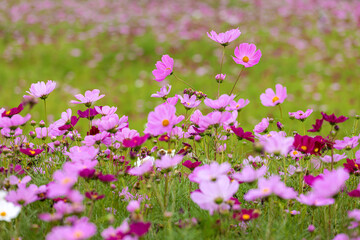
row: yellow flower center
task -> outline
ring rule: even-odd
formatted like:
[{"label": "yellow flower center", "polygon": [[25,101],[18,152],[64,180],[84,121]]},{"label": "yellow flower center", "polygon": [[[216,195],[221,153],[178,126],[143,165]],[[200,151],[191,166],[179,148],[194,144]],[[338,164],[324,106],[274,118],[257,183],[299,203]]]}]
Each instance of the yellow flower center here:
[{"label": "yellow flower center", "polygon": [[271,190],[268,188],[264,188],[263,190],[262,188],[262,193],[264,193],[264,194],[269,192]]},{"label": "yellow flower center", "polygon": [[280,97],[276,96],[274,98],[273,96],[272,102],[274,103],[280,99],[278,98]]},{"label": "yellow flower center", "polygon": [[245,220],[249,220],[250,219],[250,215],[246,214],[243,214],[242,218]]},{"label": "yellow flower center", "polygon": [[315,148],[314,151],[314,152],[318,152],[319,150],[319,148]]},{"label": "yellow flower center", "polygon": [[353,165],[357,168],[359,168],[358,164]]},{"label": "yellow flower center", "polygon": [[162,125],[165,127],[169,125],[170,123],[168,119],[164,119],[162,122]]},{"label": "yellow flower center", "polygon": [[71,180],[71,179],[67,177],[65,178],[61,181],[63,183],[61,184],[66,184],[72,181]]},{"label": "yellow flower center", "polygon": [[297,151],[293,151],[293,155],[297,155],[299,153]]},{"label": "yellow flower center", "polygon": [[5,114],[9,115],[11,111],[9,110],[5,112],[7,113]]},{"label": "yellow flower center", "polygon": [[240,105],[236,105],[236,108],[240,107]]},{"label": "yellow flower center", "polygon": [[189,101],[187,104],[188,105],[190,105]]},{"label": "yellow flower center", "polygon": [[167,67],[169,68],[165,68],[165,70],[171,70],[171,68]]},{"label": "yellow flower center", "polygon": [[82,233],[84,232],[82,232],[78,230],[79,231],[75,231],[74,233],[74,237],[77,238],[82,238],[84,234]]},{"label": "yellow flower center", "polygon": [[301,149],[304,151],[308,150],[307,149],[307,147],[305,146],[301,146]]},{"label": "yellow flower center", "polygon": [[1,217],[5,217],[7,215],[6,212],[5,213],[4,211],[0,213],[0,215]]},{"label": "yellow flower center", "polygon": [[32,154],[35,154],[36,152],[32,150],[28,151]]},{"label": "yellow flower center", "polygon": [[243,62],[247,63],[249,60],[250,59],[246,56],[244,56],[242,60]]}]

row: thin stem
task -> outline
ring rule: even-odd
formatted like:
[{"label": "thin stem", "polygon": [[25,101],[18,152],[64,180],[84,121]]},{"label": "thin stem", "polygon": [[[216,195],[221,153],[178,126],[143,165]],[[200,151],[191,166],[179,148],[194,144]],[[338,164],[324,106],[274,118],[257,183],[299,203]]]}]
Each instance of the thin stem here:
[{"label": "thin stem", "polygon": [[169,176],[167,175],[170,173],[167,173],[165,179],[165,186],[164,197],[163,202],[164,200],[164,211],[166,211],[167,205],[167,198],[168,184],[168,180]]},{"label": "thin stem", "polygon": [[45,119],[44,120],[46,125],[47,119],[47,110],[46,103],[46,99],[44,99],[44,109],[45,115]]},{"label": "thin stem", "polygon": [[279,109],[281,118],[281,122],[283,120],[283,116],[281,106],[282,105],[278,104]]},{"label": "thin stem", "polygon": [[178,77],[173,73],[172,75],[178,80],[185,84],[194,90],[196,89],[193,87],[185,81],[181,79]]},{"label": "thin stem", "polygon": [[230,91],[229,95],[231,95],[237,83],[240,78],[241,74],[243,71],[245,67],[243,66],[236,80],[234,85],[233,86],[232,90]]},{"label": "thin stem", "polygon": [[220,66],[220,74],[219,72],[220,76],[220,79],[218,81],[218,93],[217,97],[219,98],[220,92],[220,87],[221,79],[222,69],[224,57],[225,51],[225,46],[223,46],[223,50],[222,55]]}]

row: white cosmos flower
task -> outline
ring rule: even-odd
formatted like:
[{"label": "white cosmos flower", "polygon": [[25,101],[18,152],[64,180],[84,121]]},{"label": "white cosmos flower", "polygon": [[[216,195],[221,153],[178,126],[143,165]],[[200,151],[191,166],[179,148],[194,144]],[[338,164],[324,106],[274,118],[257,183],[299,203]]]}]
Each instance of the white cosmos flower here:
[{"label": "white cosmos flower", "polygon": [[1,199],[0,202],[0,221],[5,221],[10,222],[12,218],[13,219],[17,217],[21,210],[21,207],[19,206],[15,206],[13,203],[5,201],[6,200]]}]

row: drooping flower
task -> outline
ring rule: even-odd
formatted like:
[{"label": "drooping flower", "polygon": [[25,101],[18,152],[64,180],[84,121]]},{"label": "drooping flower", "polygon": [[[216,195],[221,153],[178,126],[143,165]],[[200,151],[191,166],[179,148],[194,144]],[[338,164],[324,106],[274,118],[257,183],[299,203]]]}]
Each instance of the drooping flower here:
[{"label": "drooping flower", "polygon": [[350,118],[344,116],[336,117],[335,114],[329,115],[325,114],[327,113],[321,112],[322,116],[323,116],[323,120],[327,121],[328,122],[332,125],[336,125],[335,124],[344,122],[348,119]]},{"label": "drooping flower", "polygon": [[167,76],[171,75],[173,71],[174,60],[168,55],[163,55],[161,59],[161,61],[157,61],[156,65],[155,63],[156,68],[152,72],[155,78],[155,80],[159,82],[164,80]]},{"label": "drooping flower", "polygon": [[276,87],[276,93],[270,88],[266,89],[265,93],[261,94],[260,97],[261,103],[265,106],[275,106],[284,102],[284,101],[287,97],[287,89],[280,84],[277,84]]},{"label": "drooping flower", "polygon": [[169,94],[171,89],[171,85],[167,84],[166,86],[161,87],[160,91],[156,92],[156,93],[151,95],[151,97],[158,98],[166,98],[168,94]]},{"label": "drooping flower", "polygon": [[211,215],[216,211],[221,211],[228,210],[230,207],[226,202],[237,192],[239,185],[235,180],[231,182],[227,176],[222,176],[214,181],[206,181],[200,182],[199,187],[200,191],[195,191],[191,193],[191,199],[201,208],[209,211]]},{"label": "drooping flower", "polygon": [[208,37],[214,41],[219,43],[224,46],[226,46],[231,42],[238,38],[241,34],[240,30],[238,28],[236,29],[232,29],[224,33],[220,33],[218,34],[214,31],[213,30],[209,33],[207,33]]},{"label": "drooping flower", "polygon": [[312,126],[313,128],[306,131],[311,132],[319,132],[321,129],[323,123],[323,119],[316,119],[315,125],[314,123]]},{"label": "drooping flower", "polygon": [[50,93],[54,90],[56,86],[56,82],[50,80],[49,79],[45,85],[45,82],[39,82],[32,84],[29,90],[27,93],[37,98],[46,99]]},{"label": "drooping flower", "polygon": [[74,100],[69,101],[74,104],[83,104],[87,107],[89,108],[93,103],[100,99],[104,97],[106,95],[100,95],[100,90],[96,89],[95,89],[91,91],[89,90],[87,90],[84,95],[80,94],[76,94],[74,97],[78,99],[78,101]]},{"label": "drooping flower", "polygon": [[170,133],[174,125],[178,124],[180,122],[184,119],[184,116],[176,116],[175,111],[176,113],[176,109],[173,105],[167,104],[161,104],[155,108],[155,111],[149,113],[147,126],[146,133],[149,133],[156,136],[165,133]]}]

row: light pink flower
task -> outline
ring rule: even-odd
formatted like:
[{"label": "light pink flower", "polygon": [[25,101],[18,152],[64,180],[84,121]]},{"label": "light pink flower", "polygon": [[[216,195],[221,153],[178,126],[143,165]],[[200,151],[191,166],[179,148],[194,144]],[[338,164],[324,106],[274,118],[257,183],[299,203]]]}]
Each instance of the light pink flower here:
[{"label": "light pink flower", "polygon": [[201,101],[199,100],[197,100],[197,98],[195,94],[190,97],[189,96],[188,94],[184,94],[183,98],[181,95],[177,95],[181,102],[186,109],[189,109],[194,108],[200,105]]},{"label": "light pink flower", "polygon": [[141,176],[146,173],[152,171],[153,167],[153,161],[149,160],[145,161],[143,161],[143,162],[140,166],[132,168],[127,172],[131,175],[137,176]]},{"label": "light pink flower", "polygon": [[262,55],[260,50],[256,50],[256,46],[254,44],[242,43],[237,47],[235,48],[234,53],[235,57],[233,57],[234,61],[238,64],[240,64],[244,66],[246,68],[251,67],[255,65],[259,62]]},{"label": "light pink flower", "polygon": [[101,106],[95,106],[95,108],[96,112],[97,112],[103,116],[110,115],[114,114],[117,110],[117,107]]},{"label": "light pink flower", "polygon": [[289,116],[292,117],[293,117],[299,120],[303,120],[310,116],[313,111],[313,109],[308,109],[304,112],[301,110],[300,110],[296,112],[289,112]]},{"label": "light pink flower", "polygon": [[219,43],[224,46],[226,46],[231,42],[238,38],[241,34],[240,30],[238,28],[236,29],[232,29],[224,33],[220,33],[218,34],[214,31],[213,30],[209,33],[207,33],[208,37],[214,41]]},{"label": "light pink flower", "polygon": [[207,98],[204,100],[204,104],[209,107],[213,109],[222,110],[226,108],[235,97],[235,95],[233,94],[230,96],[226,94],[222,94],[218,99],[213,100],[209,98]]},{"label": "light pink flower", "polygon": [[269,125],[269,118],[263,118],[261,122],[255,126],[253,131],[256,133],[261,133],[266,131]]},{"label": "light pink flower", "polygon": [[189,175],[189,180],[193,182],[197,182],[198,183],[206,181],[213,181],[220,177],[221,176],[227,176],[227,175],[231,170],[231,165],[227,162],[220,164],[216,162],[211,162],[213,163],[201,166],[196,167],[193,172]]},{"label": "light pink flower", "polygon": [[191,199],[201,208],[209,211],[211,215],[216,211],[226,210],[230,208],[230,207],[226,202],[237,192],[239,185],[235,180],[231,182],[227,176],[221,176],[215,181],[208,181],[200,182],[199,187],[200,191],[195,191],[191,193]]},{"label": "light pink flower", "polygon": [[240,173],[238,172],[234,173],[232,176],[232,178],[240,182],[252,182],[263,176],[264,176],[267,171],[267,167],[266,166],[262,166],[262,167],[256,170],[251,166],[248,165],[243,168]]},{"label": "light pink flower", "polygon": [[140,201],[138,200],[131,200],[126,208],[128,212],[129,211],[130,212],[134,212],[140,209]]},{"label": "light pink flower", "polygon": [[100,99],[104,97],[106,95],[100,95],[100,90],[96,89],[92,90],[93,91],[87,90],[85,93],[85,95],[80,94],[76,94],[75,97],[80,101],[72,100],[70,101],[71,103],[76,104],[85,104],[85,106],[89,107],[95,102]]},{"label": "light pink flower", "polygon": [[287,97],[287,91],[285,86],[284,88],[281,84],[277,84],[276,87],[276,93],[270,88],[266,89],[265,93],[261,94],[260,97],[261,103],[265,106],[275,106],[284,102],[284,101]]},{"label": "light pink flower", "polygon": [[172,157],[168,155],[165,155],[161,157],[161,160],[157,160],[155,161],[155,165],[157,168],[164,169],[170,168],[174,167],[182,161],[183,157],[182,155],[176,155],[173,157]]},{"label": "light pink flower", "polygon": [[245,106],[249,104],[249,100],[248,99],[244,100],[246,99],[240,99],[236,102],[237,101],[231,101],[229,105],[229,106],[226,107],[225,110],[230,111],[236,110],[240,110],[245,107]]},{"label": "light pink flower", "polygon": [[46,99],[50,93],[54,90],[56,86],[56,82],[50,80],[49,79],[45,85],[45,82],[39,82],[32,84],[29,90],[27,93],[37,98]]},{"label": "light pink flower", "polygon": [[163,98],[168,97],[166,96],[170,93],[171,87],[172,86],[168,84],[165,86],[161,87],[160,91],[156,92],[156,93],[151,95],[151,97],[158,98]]}]

